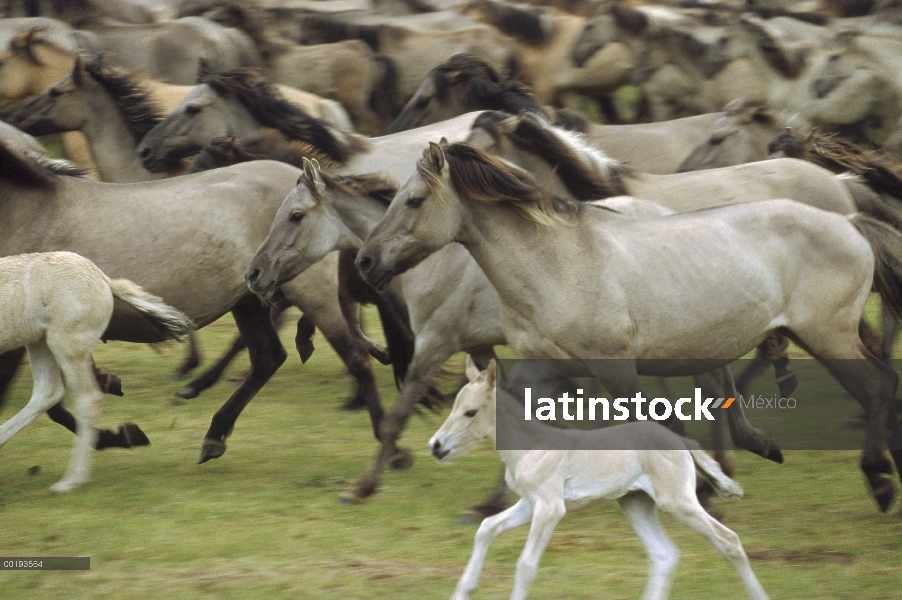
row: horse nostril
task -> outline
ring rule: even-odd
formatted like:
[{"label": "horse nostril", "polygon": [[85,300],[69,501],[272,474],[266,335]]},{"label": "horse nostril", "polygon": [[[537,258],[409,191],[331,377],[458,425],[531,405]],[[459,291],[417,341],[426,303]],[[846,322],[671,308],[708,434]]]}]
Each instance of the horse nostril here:
[{"label": "horse nostril", "polygon": [[258,281],[262,273],[261,269],[249,269],[246,274],[246,279],[249,284],[253,284]]},{"label": "horse nostril", "polygon": [[359,256],[357,260],[357,266],[361,273],[366,274],[372,269],[374,260],[369,256],[364,254]]},{"label": "horse nostril", "polygon": [[143,160],[148,158],[149,157],[151,153],[151,149],[148,147],[144,147],[139,150],[139,158]]}]

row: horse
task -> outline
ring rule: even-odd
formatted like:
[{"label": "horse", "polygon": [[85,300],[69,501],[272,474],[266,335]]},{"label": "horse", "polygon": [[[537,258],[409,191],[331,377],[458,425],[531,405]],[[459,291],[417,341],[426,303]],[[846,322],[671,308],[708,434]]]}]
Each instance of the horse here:
[{"label": "horse", "polygon": [[[467,350],[483,363],[491,356],[490,346],[506,343],[498,316],[498,299],[485,277],[462,248],[454,246],[442,250],[423,265],[400,279],[400,289],[411,312],[411,325],[416,337],[416,347],[399,399],[389,415],[394,429],[381,436],[383,446],[367,473],[340,497],[346,501],[358,501],[372,494],[377,487],[384,461],[398,460],[398,451],[394,444],[414,405],[445,361],[458,351]],[[336,249],[357,249],[384,213],[386,200],[394,193],[385,173],[331,175],[307,161],[304,165],[305,178],[285,200],[265,242],[259,249],[245,275],[251,290],[267,298],[282,284]],[[554,164],[534,164],[530,167],[546,185],[562,194],[586,200],[593,198],[604,181],[600,174],[587,169],[579,171],[560,169],[572,180],[569,188],[557,180],[558,165]],[[630,214],[664,214],[669,211],[661,206],[640,204],[632,200],[628,203],[612,198],[617,209]],[[493,497],[473,509],[477,514],[496,513],[507,494],[503,486]],[[484,120],[480,117],[474,127],[481,127]]]},{"label": "horse", "polygon": [[686,149],[699,144],[704,138],[710,125],[722,116],[719,112],[663,122],[621,125],[599,125],[582,120],[572,125],[563,121],[564,111],[551,114],[515,80],[503,77],[494,67],[477,57],[466,55],[457,55],[435,68],[425,80],[388,130],[392,132],[436,122],[474,110],[495,110],[516,114],[528,112],[554,120],[555,124],[578,130],[587,140],[610,156],[629,164],[633,169],[647,173],[672,174],[686,157]]},{"label": "horse", "polygon": [[111,280],[90,261],[70,251],[17,255],[0,258],[0,302],[3,326],[0,330],[0,353],[26,345],[34,381],[34,389],[29,402],[0,428],[0,447],[41,414],[62,400],[67,386],[75,398],[78,415],[78,436],[66,475],[49,489],[55,492],[67,492],[84,485],[90,478],[91,453],[97,440],[95,425],[100,415],[99,404],[102,394],[93,371],[92,351],[104,333],[112,317],[115,298],[135,310],[166,339],[178,339],[194,327],[189,318],[127,280]]},{"label": "horse", "polygon": [[703,139],[692,149],[675,172],[684,172],[723,167],[764,160],[769,157],[768,144],[784,130],[773,112],[764,101],[739,98],[729,103],[724,107],[722,116],[711,124]]},{"label": "horse", "polygon": [[[473,552],[451,599],[466,600],[475,590],[490,543],[503,532],[530,522],[530,531],[516,568],[512,599],[524,600],[538,570],[539,562],[555,528],[568,510],[598,499],[616,499],[650,557],[649,576],[643,599],[667,599],[680,553],[669,539],[657,518],[658,506],[707,539],[737,570],[751,599],[766,600],[767,594],[755,576],[738,536],[705,511],[695,495],[697,472],[710,483],[723,499],[740,499],[744,491],[698,445],[653,422],[636,422],[590,431],[562,431],[536,425],[529,435],[570,437],[570,450],[498,449],[506,468],[506,479],[521,498],[514,506],[483,521],[476,534]],[[496,439],[496,410],[519,411],[514,399],[500,383],[494,359],[482,373],[468,357],[466,368],[470,382],[459,392],[449,415],[427,444],[439,462],[461,455],[487,437]],[[599,450],[612,447],[618,450]]]},{"label": "horse", "polygon": [[375,138],[368,138],[337,128],[311,117],[298,108],[281,99],[270,84],[254,71],[246,69],[204,74],[202,80],[166,118],[145,136],[138,148],[138,152],[145,167],[152,171],[164,170],[168,165],[197,153],[214,138],[222,136],[244,137],[265,128],[277,129],[286,139],[308,143],[321,154],[340,165],[340,170],[346,174],[384,170],[394,173],[398,177],[405,177],[410,173],[411,160],[418,154],[423,143],[436,136],[459,140],[465,137],[478,114],[474,112],[414,130]]},{"label": "horse", "polygon": [[[786,200],[740,204],[659,218],[635,219],[560,199],[542,191],[530,175],[462,142],[440,146],[432,142],[417,164],[417,170],[398,191],[384,217],[358,252],[357,264],[366,280],[379,289],[453,240],[465,245],[500,295],[502,325],[511,348],[522,358],[618,358],[624,361],[595,363],[590,371],[615,397],[630,397],[643,391],[639,375],[684,375],[705,372],[738,359],[775,332],[783,333],[811,353],[869,413],[868,429],[861,466],[879,508],[885,511],[893,501],[892,465],[882,450],[885,440],[897,469],[902,465],[902,433],[892,404],[898,381],[897,373],[865,350],[857,330],[872,284],[897,314],[902,307],[902,268],[902,235],[884,223],[860,213],[844,216]],[[735,444],[767,457],[772,446],[750,427]],[[638,359],[676,359],[663,369],[656,361],[638,363]],[[661,318],[661,306],[681,316],[678,320]],[[724,294],[724,282],[729,280],[735,293]]]},{"label": "horse", "polygon": [[[55,173],[41,160],[0,142],[0,196],[5,207],[0,222],[0,256],[29,252],[65,249],[86,256],[112,277],[126,277],[189,316],[200,329],[230,311],[250,352],[251,372],[214,417],[202,447],[200,463],[225,453],[225,439],[244,407],[287,358],[271,321],[270,310],[249,293],[242,276],[276,211],[301,171],[281,163],[265,161],[139,184],[104,184]],[[337,255],[284,286],[282,293],[310,317],[337,348],[346,347],[349,367],[361,383],[375,428],[382,410],[365,345],[351,337],[337,302]],[[117,304],[110,325],[102,338],[146,343],[161,341],[162,337],[132,310]],[[4,362],[0,381],[8,381],[19,362]]]}]

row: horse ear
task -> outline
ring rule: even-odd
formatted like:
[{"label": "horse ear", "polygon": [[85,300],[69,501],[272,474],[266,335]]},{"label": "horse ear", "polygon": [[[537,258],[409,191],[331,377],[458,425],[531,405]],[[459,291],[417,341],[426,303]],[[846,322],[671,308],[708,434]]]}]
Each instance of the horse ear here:
[{"label": "horse ear", "polygon": [[43,65],[34,53],[33,46],[36,41],[36,36],[43,28],[36,27],[20,33],[14,37],[10,43],[10,49],[15,53],[22,55],[31,62],[37,65]]},{"label": "horse ear", "polygon": [[72,81],[75,86],[79,87],[83,84],[85,77],[85,66],[82,58],[80,54],[76,53],[72,73]]},{"label": "horse ear", "polygon": [[442,172],[445,166],[445,157],[444,152],[441,147],[433,142],[429,142],[429,154],[430,162],[438,173]]},{"label": "horse ear", "polygon": [[303,170],[307,180],[308,184],[312,184],[311,191],[317,192],[313,196],[321,195],[325,190],[325,186],[318,174],[318,165],[314,165],[312,161],[305,157],[303,159]]},{"label": "horse ear", "polygon": [[439,143],[440,146],[445,146],[449,143],[447,138],[443,136],[440,140]]},{"label": "horse ear", "polygon": [[493,357],[490,361],[485,372],[486,372],[487,376],[487,383],[489,387],[495,387],[497,379],[497,366],[496,361]]},{"label": "horse ear", "polygon": [[479,369],[469,354],[467,354],[465,361],[465,374],[469,382],[470,381],[474,381],[481,373]]}]

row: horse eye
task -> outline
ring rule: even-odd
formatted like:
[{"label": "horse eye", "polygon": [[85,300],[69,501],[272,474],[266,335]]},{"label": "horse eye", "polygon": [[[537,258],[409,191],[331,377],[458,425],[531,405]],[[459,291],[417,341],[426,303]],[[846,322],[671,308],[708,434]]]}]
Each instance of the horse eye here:
[{"label": "horse eye", "polygon": [[470,409],[472,410],[467,411],[464,413],[466,417],[471,418],[475,417],[476,413],[477,415],[478,410],[474,409]]},{"label": "horse eye", "polygon": [[305,215],[305,213],[299,212],[295,212],[290,216],[289,221],[293,223],[299,223],[304,219]]},{"label": "horse eye", "polygon": [[198,106],[194,105],[187,105],[185,111],[187,114],[192,115],[198,114],[201,110],[202,109]]},{"label": "horse eye", "polygon": [[414,198],[410,198],[406,203],[407,206],[413,208],[420,208],[426,199],[422,197],[416,197]]}]

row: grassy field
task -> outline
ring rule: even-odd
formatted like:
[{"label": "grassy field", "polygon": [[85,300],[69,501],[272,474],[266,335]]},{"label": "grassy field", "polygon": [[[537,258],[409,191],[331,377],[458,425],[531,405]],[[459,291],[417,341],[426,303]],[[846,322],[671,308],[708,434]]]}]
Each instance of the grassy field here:
[{"label": "grassy field", "polygon": [[[351,382],[320,334],[316,351],[306,366],[294,354],[241,415],[224,457],[202,465],[194,464],[211,416],[234,388],[226,381],[192,401],[174,398],[179,385],[166,380],[184,353],[183,347],[109,343],[96,350],[97,363],[123,377],[125,398],[105,397],[102,424],[108,428],[128,419],[141,425],[152,441],[151,447],[96,453],[91,484],[67,496],[52,496],[46,489],[61,477],[71,450],[72,436],[43,417],[0,450],[0,556],[91,556],[91,571],[0,572],[0,599],[139,598],[203,598],[420,599],[449,597],[467,559],[476,527],[455,524],[460,512],[489,493],[498,472],[497,453],[487,444],[450,466],[439,466],[428,454],[426,442],[443,416],[415,417],[402,442],[416,452],[417,461],[409,471],[387,473],[381,492],[359,506],[336,505],[336,496],[364,470],[375,448],[367,416],[336,411],[351,390]],[[739,452],[737,478],[747,491],[742,502],[719,503],[726,524],[739,534],[765,589],[776,599],[902,599],[902,523],[897,502],[888,514],[878,513],[857,467],[857,451],[792,451],[782,466]],[[564,518],[545,554],[531,597],[537,599],[639,598],[645,581],[646,563],[642,548],[614,503],[602,503]],[[671,598],[744,598],[737,575],[709,544],[665,515],[663,523],[683,553]],[[510,594],[515,562],[525,540],[526,528],[505,534],[492,546],[477,599],[502,599]],[[226,318],[199,333],[209,360],[231,340],[235,328]],[[5,419],[26,402],[31,386],[30,376],[21,372],[1,416]],[[376,366],[386,403],[395,399],[389,367]],[[232,366],[229,376],[243,372],[246,357]],[[283,342],[292,349],[290,328],[284,329]]]}]

